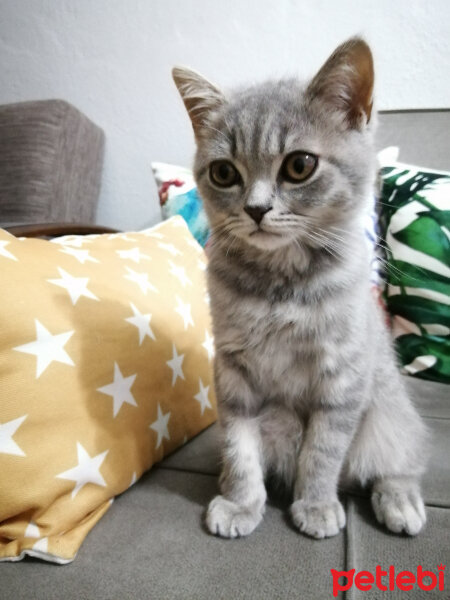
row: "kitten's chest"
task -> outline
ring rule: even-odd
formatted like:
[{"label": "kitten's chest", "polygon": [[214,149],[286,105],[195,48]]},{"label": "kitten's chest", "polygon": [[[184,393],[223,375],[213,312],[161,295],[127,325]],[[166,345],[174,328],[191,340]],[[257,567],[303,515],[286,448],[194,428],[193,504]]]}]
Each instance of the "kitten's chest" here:
[{"label": "kitten's chest", "polygon": [[336,315],[332,303],[308,303],[292,300],[273,304],[263,300],[243,299],[240,303],[232,302],[226,307],[223,300],[214,320],[215,324],[216,344],[218,351],[232,354],[233,358],[248,375],[254,386],[258,387],[264,395],[275,399],[305,396],[311,387],[311,382],[316,378],[317,370],[329,348],[327,330]]}]

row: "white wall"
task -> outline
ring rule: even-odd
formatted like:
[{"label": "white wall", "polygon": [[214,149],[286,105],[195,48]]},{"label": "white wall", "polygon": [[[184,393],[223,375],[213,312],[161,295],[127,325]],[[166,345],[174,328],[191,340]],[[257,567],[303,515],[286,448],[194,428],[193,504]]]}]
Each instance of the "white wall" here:
[{"label": "white wall", "polygon": [[163,161],[190,166],[194,148],[190,125],[170,76],[170,67],[175,64],[190,65],[223,86],[280,75],[311,76],[337,44],[356,33],[363,34],[371,44],[376,58],[378,108],[383,109],[450,107],[450,2],[445,0],[82,0],[0,0],[0,103],[49,98],[62,98],[71,102],[105,130],[107,138],[104,175],[97,222],[129,230],[159,221],[159,206],[150,167],[150,161]]}]

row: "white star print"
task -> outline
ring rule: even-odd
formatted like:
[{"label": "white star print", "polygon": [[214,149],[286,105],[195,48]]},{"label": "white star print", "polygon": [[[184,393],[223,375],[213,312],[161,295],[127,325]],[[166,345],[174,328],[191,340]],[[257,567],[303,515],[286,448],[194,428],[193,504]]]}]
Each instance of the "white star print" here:
[{"label": "white star print", "polygon": [[168,243],[158,242],[157,246],[171,253],[173,256],[182,255],[182,252],[173,245],[174,244]]},{"label": "white star print", "polygon": [[207,264],[203,261],[199,259],[197,265],[198,263],[198,268],[203,271],[205,271],[207,267]]},{"label": "white star print", "polygon": [[120,258],[125,259],[129,259],[136,263],[140,263],[140,260],[151,260],[150,256],[140,253],[139,247],[135,247],[128,250],[116,250],[116,252]]},{"label": "white star print", "polygon": [[208,293],[206,293],[204,297],[204,300],[207,305],[211,304],[210,303],[210,297]]},{"label": "white star print", "polygon": [[112,383],[97,389],[100,392],[113,397],[113,417],[115,418],[119,412],[123,404],[127,403],[133,406],[137,406],[136,402],[130,390],[135,380],[137,375],[135,374],[124,378],[116,362],[114,364],[114,379]]},{"label": "white star print", "polygon": [[186,227],[186,222],[183,217],[179,216],[175,216],[171,221],[172,226],[177,227]]},{"label": "white star print", "polygon": [[14,255],[4,248],[11,243],[9,242],[11,241],[0,240],[0,255],[13,260],[16,261],[18,260]]},{"label": "white star print", "polygon": [[108,240],[113,240],[117,238],[119,238],[125,241],[134,242],[136,242],[136,240],[132,238],[129,238],[126,234],[120,233],[114,233],[116,234],[112,234],[108,235]]},{"label": "white star print", "polygon": [[206,329],[205,331],[205,340],[202,345],[205,349],[207,352],[209,362],[213,357],[215,352],[214,347],[214,339],[209,333]]},{"label": "white star print", "polygon": [[172,359],[165,363],[172,369],[172,387],[174,386],[178,377],[185,380],[185,378],[182,369],[182,365],[184,358],[184,354],[178,355],[175,345],[173,343],[173,354]]},{"label": "white star print", "polygon": [[99,301],[99,300],[91,291],[86,288],[89,281],[89,278],[74,277],[62,269],[58,267],[58,271],[61,275],[61,279],[49,279],[46,281],[63,288],[68,292],[73,305],[75,305],[81,296],[87,297],[94,300]]},{"label": "white star print", "polygon": [[201,411],[201,415],[203,415],[206,408],[212,408],[212,407],[208,398],[209,386],[204,386],[201,379],[199,377],[199,392],[193,397],[198,401],[200,405]]},{"label": "white star print", "polygon": [[45,537],[40,539],[33,545],[32,549],[36,551],[47,553],[48,551],[48,537]]},{"label": "white star print", "polygon": [[191,281],[187,276],[184,267],[175,265],[170,259],[169,261],[168,261],[171,268],[170,268],[169,272],[178,278],[183,287],[186,287],[186,283],[192,286],[192,282]]},{"label": "white star print", "polygon": [[85,236],[79,235],[81,236],[63,236],[59,238],[54,238],[50,240],[52,243],[59,244],[65,246],[70,246],[80,248],[84,243],[88,243],[91,241]]},{"label": "white star print", "polygon": [[83,265],[88,261],[90,262],[99,263],[97,259],[89,255],[90,251],[81,249],[80,250],[70,247],[65,247],[59,250],[59,251],[74,257]]},{"label": "white star print", "polygon": [[152,423],[149,427],[156,432],[158,436],[156,444],[155,449],[158,449],[163,439],[170,440],[168,429],[168,423],[171,413],[169,412],[164,415],[161,410],[159,403],[157,409],[158,416],[156,421]]},{"label": "white star print", "polygon": [[191,314],[191,305],[183,303],[181,299],[176,295],[177,305],[175,311],[183,318],[185,331],[189,325],[195,326]]},{"label": "white star print", "polygon": [[203,251],[201,247],[198,242],[194,239],[190,238],[185,238],[187,244],[191,246],[197,250],[198,252],[202,252]]},{"label": "white star print", "polygon": [[74,366],[74,363],[63,347],[72,336],[74,331],[53,335],[35,318],[37,340],[14,348],[14,350],[25,353],[35,355],[37,358],[36,379],[40,376],[54,360],[55,361]]},{"label": "white star print", "polygon": [[0,453],[9,454],[19,456],[27,456],[23,451],[12,438],[25,419],[27,418],[27,414],[23,416],[18,418],[0,425]]},{"label": "white star print", "polygon": [[99,471],[100,467],[109,451],[107,450],[100,454],[91,458],[80,442],[77,442],[77,449],[78,465],[75,467],[55,476],[57,478],[75,481],[76,483],[71,495],[73,499],[84,485],[91,483],[101,486],[106,487],[106,483]]},{"label": "white star print", "polygon": [[38,538],[40,537],[40,533],[39,528],[33,521],[30,521],[25,531],[24,536],[25,537]]},{"label": "white star print", "polygon": [[156,231],[152,231],[151,229],[147,230],[146,230],[139,232],[143,235],[147,237],[153,237],[159,239],[164,239],[164,235]]},{"label": "white star print", "polygon": [[139,310],[135,306],[132,302],[130,305],[135,316],[127,318],[124,320],[137,327],[139,332],[139,345],[141,345],[146,336],[150,337],[154,340],[156,339],[154,334],[150,326],[152,314],[141,314]]},{"label": "white star print", "polygon": [[128,275],[123,276],[127,279],[137,284],[145,295],[147,295],[147,291],[150,290],[154,292],[159,293],[157,289],[148,281],[148,274],[144,272],[137,272],[127,266]]}]

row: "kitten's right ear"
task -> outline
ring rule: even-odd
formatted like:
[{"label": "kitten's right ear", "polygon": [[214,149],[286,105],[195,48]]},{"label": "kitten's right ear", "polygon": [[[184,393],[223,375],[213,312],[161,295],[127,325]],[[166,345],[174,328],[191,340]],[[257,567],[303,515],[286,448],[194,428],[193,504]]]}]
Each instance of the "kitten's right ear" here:
[{"label": "kitten's right ear", "polygon": [[174,67],[172,70],[172,76],[187,110],[193,126],[195,135],[198,136],[202,128],[207,122],[209,114],[222,106],[225,102],[225,98],[220,90],[201,75],[190,69],[183,67]]}]

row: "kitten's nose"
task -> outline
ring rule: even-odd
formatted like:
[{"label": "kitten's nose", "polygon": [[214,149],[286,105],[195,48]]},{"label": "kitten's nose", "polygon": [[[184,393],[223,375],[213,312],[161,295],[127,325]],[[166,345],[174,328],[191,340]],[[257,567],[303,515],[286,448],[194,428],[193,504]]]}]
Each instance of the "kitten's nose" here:
[{"label": "kitten's nose", "polygon": [[248,205],[244,207],[245,212],[259,225],[263,217],[266,213],[272,209],[272,206],[268,205]]}]

